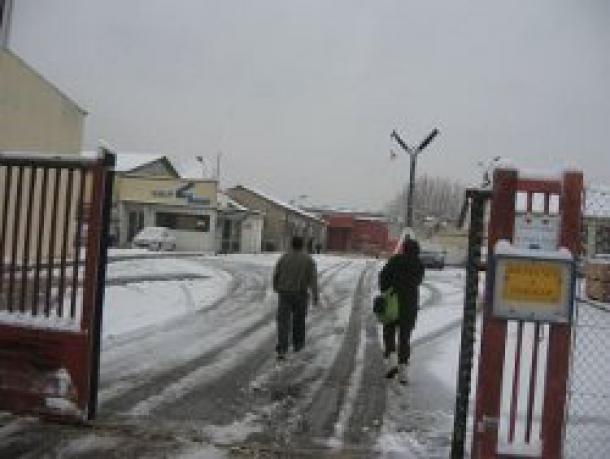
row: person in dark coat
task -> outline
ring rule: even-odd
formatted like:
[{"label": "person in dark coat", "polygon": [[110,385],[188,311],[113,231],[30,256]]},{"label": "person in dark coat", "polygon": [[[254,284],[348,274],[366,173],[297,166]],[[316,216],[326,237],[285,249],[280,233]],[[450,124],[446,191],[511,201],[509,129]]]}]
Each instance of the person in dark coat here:
[{"label": "person in dark coat", "polygon": [[289,333],[292,329],[292,343],[294,352],[299,352],[305,344],[305,323],[310,291],[312,304],[317,305],[318,301],[317,267],[315,262],[311,256],[303,250],[304,242],[302,237],[294,236],[291,243],[292,250],[282,255],[276,264],[273,275],[273,290],[278,293],[277,327],[278,339],[276,350],[278,362],[284,360],[289,347]]},{"label": "person in dark coat", "polygon": [[[418,241],[408,238],[403,244],[403,251],[391,257],[381,271],[379,275],[379,289],[384,291],[392,287],[398,296],[399,310],[399,318],[397,322],[389,324],[383,326],[384,350],[384,358],[386,359],[387,369],[386,377],[391,378],[398,374],[401,383],[406,383],[406,369],[410,356],[410,337],[416,321],[419,304],[419,287],[423,280],[424,274],[424,267],[419,257],[420,249]],[[396,337],[397,331],[399,336],[398,351],[398,356],[396,356]]]}]

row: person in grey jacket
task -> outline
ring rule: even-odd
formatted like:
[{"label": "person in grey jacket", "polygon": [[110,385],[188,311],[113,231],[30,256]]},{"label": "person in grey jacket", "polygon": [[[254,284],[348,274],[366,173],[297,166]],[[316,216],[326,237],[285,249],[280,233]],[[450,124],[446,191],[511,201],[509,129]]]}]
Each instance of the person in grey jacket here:
[{"label": "person in grey jacket", "polygon": [[284,359],[289,347],[289,332],[292,327],[292,344],[294,352],[299,352],[305,344],[305,321],[309,299],[309,291],[311,292],[313,305],[317,305],[318,301],[317,269],[315,262],[311,256],[303,250],[304,242],[302,237],[296,236],[292,238],[292,250],[282,255],[276,264],[273,275],[273,290],[278,293],[277,328],[278,338],[276,350],[278,360]]}]

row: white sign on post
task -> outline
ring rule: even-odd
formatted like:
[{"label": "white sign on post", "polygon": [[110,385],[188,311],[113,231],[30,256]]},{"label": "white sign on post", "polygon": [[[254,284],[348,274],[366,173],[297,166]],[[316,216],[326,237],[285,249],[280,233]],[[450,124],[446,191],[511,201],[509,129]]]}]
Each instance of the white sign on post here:
[{"label": "white sign on post", "polygon": [[549,251],[553,251],[557,250],[559,231],[559,215],[542,215],[536,214],[522,213],[515,216],[515,222],[513,242],[514,247],[526,249],[535,249]]}]

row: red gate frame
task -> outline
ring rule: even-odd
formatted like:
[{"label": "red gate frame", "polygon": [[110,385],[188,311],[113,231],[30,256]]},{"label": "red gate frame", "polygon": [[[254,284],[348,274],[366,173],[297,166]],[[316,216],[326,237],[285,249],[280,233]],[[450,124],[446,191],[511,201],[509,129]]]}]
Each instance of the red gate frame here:
[{"label": "red gate frame", "polygon": [[[560,180],[551,180],[520,178],[517,169],[495,169],[490,218],[488,229],[488,254],[492,255],[496,242],[501,239],[512,240],[514,228],[516,192],[528,192],[528,210],[531,210],[531,197],[533,193],[545,193],[545,212],[549,211],[549,194],[559,195],[560,228],[559,245],[568,248],[575,257],[581,250],[580,231],[582,212],[583,177],[581,172],[565,172]],[[473,437],[472,458],[500,458],[497,451],[503,372],[505,355],[507,320],[492,317],[491,291],[493,280],[488,277],[486,281],[476,398]],[[541,433],[542,457],[552,459],[562,457],[564,425],[571,338],[571,326],[567,324],[550,324]],[[533,359],[537,359],[537,346],[533,354]],[[530,395],[530,405],[534,401]],[[517,352],[516,359],[521,357]]]},{"label": "red gate frame", "polygon": [[[80,330],[68,331],[28,327],[11,324],[0,324],[0,369],[3,373],[8,387],[0,387],[0,409],[18,413],[35,414],[54,419],[81,421],[94,418],[96,410],[99,363],[99,336],[101,329],[101,303],[103,299],[103,274],[105,263],[107,223],[103,217],[109,202],[108,195],[112,190],[112,172],[115,156],[103,150],[103,154],[92,161],[87,159],[57,158],[40,158],[38,162],[30,157],[11,159],[10,165],[22,165],[26,167],[42,166],[56,160],[59,167],[66,167],[70,164],[90,173],[92,177],[86,237],[82,308]],[[55,383],[52,376],[57,369],[66,369],[73,384],[70,390],[69,399],[77,409],[58,410],[48,407],[45,402],[49,387]]]}]

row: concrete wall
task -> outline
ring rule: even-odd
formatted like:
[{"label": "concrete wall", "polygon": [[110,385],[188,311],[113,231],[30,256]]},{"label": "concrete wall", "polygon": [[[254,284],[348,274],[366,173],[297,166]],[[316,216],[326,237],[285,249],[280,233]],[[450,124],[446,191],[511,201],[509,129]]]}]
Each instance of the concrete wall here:
[{"label": "concrete wall", "polygon": [[66,153],[77,153],[81,151],[84,118],[86,113],[73,102],[19,58],[8,50],[0,49],[0,151],[30,151]]}]

